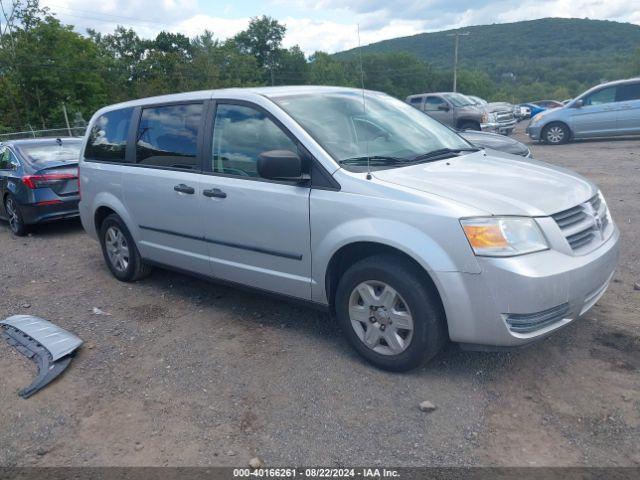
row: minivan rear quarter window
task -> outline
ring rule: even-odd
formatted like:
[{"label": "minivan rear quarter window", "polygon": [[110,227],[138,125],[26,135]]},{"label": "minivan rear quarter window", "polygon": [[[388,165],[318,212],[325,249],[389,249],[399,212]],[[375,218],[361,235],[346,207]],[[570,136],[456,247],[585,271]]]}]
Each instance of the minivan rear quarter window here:
[{"label": "minivan rear quarter window", "polygon": [[108,112],[100,116],[94,123],[90,130],[84,157],[87,160],[94,160],[121,163],[125,162],[125,153],[131,117],[134,108],[126,108]]},{"label": "minivan rear quarter window", "polygon": [[137,133],[136,156],[136,162],[141,165],[192,170],[198,170],[200,166],[197,143],[202,114],[203,103],[191,104],[167,105],[147,108],[143,108]]},{"label": "minivan rear quarter window", "polygon": [[625,101],[640,100],[640,82],[636,83],[633,83],[621,85],[617,87],[617,101]]}]

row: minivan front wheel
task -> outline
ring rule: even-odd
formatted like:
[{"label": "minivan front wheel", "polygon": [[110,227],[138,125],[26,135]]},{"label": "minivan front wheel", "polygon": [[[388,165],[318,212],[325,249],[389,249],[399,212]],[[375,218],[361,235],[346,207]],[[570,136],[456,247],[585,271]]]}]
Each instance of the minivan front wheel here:
[{"label": "minivan front wheel", "polygon": [[149,274],[151,268],[144,263],[132,237],[126,226],[119,216],[115,214],[110,214],[103,222],[100,229],[100,241],[103,252],[104,259],[113,275],[119,280],[126,282],[134,281],[140,279]]},{"label": "minivan front wheel", "polygon": [[335,301],[337,319],[351,344],[359,354],[378,367],[393,371],[405,371],[420,366],[438,353],[447,340],[446,323],[439,299],[432,286],[426,285],[419,270],[407,260],[391,255],[376,255],[359,261],[348,269],[339,281]]},{"label": "minivan front wheel", "polygon": [[544,143],[556,145],[565,143],[569,140],[570,134],[569,130],[567,126],[561,123],[553,123],[546,126],[543,131],[542,135],[542,139]]}]

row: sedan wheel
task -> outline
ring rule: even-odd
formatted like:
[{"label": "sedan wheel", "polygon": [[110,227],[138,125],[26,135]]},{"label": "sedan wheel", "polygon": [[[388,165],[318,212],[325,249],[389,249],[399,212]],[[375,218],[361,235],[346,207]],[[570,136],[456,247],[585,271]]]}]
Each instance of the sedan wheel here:
[{"label": "sedan wheel", "polygon": [[110,226],[107,231],[105,237],[105,243],[107,255],[112,266],[119,272],[126,273],[130,259],[130,253],[127,241],[122,231],[117,226]]},{"label": "sedan wheel", "polygon": [[9,226],[11,230],[15,235],[20,236],[24,235],[26,232],[26,227],[23,222],[21,214],[18,206],[16,202],[13,197],[9,196],[6,200],[5,204],[5,208],[9,221]]},{"label": "sedan wheel", "polygon": [[353,330],[366,347],[382,355],[397,355],[405,351],[411,342],[414,329],[414,321],[407,304],[399,293],[386,283],[378,281],[368,281],[359,284],[351,293],[349,303],[349,316]]}]

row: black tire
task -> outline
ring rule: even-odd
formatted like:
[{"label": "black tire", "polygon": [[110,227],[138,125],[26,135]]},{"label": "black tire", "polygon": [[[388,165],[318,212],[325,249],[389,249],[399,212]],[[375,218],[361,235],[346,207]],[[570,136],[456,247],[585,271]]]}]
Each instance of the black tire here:
[{"label": "black tire", "polygon": [[543,143],[553,145],[558,145],[566,143],[570,140],[571,133],[568,127],[564,123],[558,122],[554,122],[545,126],[542,132],[541,138]]},{"label": "black tire", "polygon": [[25,236],[28,232],[28,226],[24,222],[20,206],[13,195],[10,194],[6,196],[4,204],[5,210],[7,214],[10,229],[15,236]]},{"label": "black tire", "polygon": [[459,128],[461,130],[467,130],[480,131],[481,129],[480,125],[476,122],[470,121],[462,121],[464,122],[460,123]]},{"label": "black tire", "polygon": [[[424,278],[425,274],[409,261],[398,256],[381,254],[366,258],[352,265],[342,276],[337,287],[335,302],[336,317],[349,342],[360,355],[379,368],[392,371],[407,371],[423,365],[437,354],[448,340],[448,335],[445,315],[437,292]],[[381,282],[391,287],[400,295],[402,302],[406,304],[413,320],[413,331],[407,346],[400,354],[383,354],[373,350],[359,337],[349,315],[349,307],[352,294],[359,285],[368,281]],[[383,347],[387,340],[382,339],[377,348]]]},{"label": "black tire", "polygon": [[[111,214],[105,218],[101,225],[99,235],[100,243],[102,248],[104,259],[112,274],[119,280],[125,282],[132,282],[145,277],[151,272],[151,267],[143,262],[139,252],[131,235],[125,224],[117,214]],[[114,264],[107,250],[107,235],[111,228],[111,233],[120,232],[124,239],[124,244],[128,251],[127,262],[125,267],[124,264]]]}]

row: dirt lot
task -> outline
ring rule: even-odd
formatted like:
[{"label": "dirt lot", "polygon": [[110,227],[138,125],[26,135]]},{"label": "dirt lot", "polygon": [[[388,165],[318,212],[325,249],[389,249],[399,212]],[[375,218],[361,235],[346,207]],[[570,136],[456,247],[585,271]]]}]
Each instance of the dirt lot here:
[{"label": "dirt lot", "polygon": [[[132,285],[116,282],[103,264],[98,245],[86,236],[78,222],[44,226],[25,239],[12,238],[5,223],[0,225],[0,318],[19,313],[37,314],[74,332],[87,342],[61,379],[27,401],[18,398],[17,391],[31,382],[36,366],[0,341],[0,465],[244,465],[257,454],[269,465],[584,465],[607,466],[640,465],[640,295],[633,284],[640,281],[640,140],[579,142],[560,147],[532,146],[535,157],[574,169],[600,184],[622,233],[622,260],[608,293],[586,316],[553,337],[530,348],[512,353],[468,353],[452,346],[427,368],[404,375],[378,372],[355,356],[327,315],[254,294],[213,284],[158,269],[147,279]],[[425,399],[439,407],[431,414],[422,413],[416,406]],[[110,315],[93,315],[92,307],[102,309]]]}]

